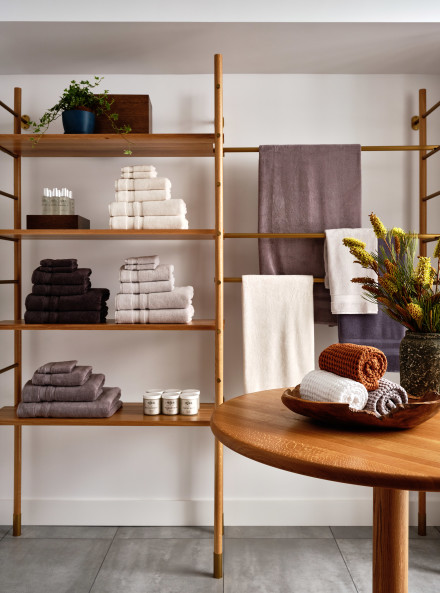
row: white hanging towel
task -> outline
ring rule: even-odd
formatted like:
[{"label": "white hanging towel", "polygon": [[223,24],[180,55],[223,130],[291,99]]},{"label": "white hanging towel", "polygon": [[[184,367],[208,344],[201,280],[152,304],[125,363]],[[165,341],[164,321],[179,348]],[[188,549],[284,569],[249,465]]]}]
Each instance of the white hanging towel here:
[{"label": "white hanging towel", "polygon": [[242,293],[243,333],[244,347],[244,383],[245,393],[277,388],[293,387],[300,383],[303,377],[314,368],[313,276],[289,275],[249,275],[243,276]]}]

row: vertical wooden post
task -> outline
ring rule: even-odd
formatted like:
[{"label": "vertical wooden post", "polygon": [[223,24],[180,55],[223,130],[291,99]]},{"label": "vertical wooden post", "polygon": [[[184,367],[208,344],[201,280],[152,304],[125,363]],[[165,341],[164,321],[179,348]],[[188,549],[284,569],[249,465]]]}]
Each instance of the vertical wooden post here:
[{"label": "vertical wooden post", "polygon": [[408,593],[408,511],[409,497],[407,491],[378,488],[374,488],[373,495],[373,593]]},{"label": "vertical wooden post", "polygon": [[[422,200],[427,194],[427,160],[423,158],[426,154],[426,149],[419,151],[419,234],[427,234],[427,202]],[[427,119],[422,115],[426,113],[426,89],[419,89],[419,143],[422,147],[427,145]],[[418,497],[418,535],[426,535],[426,492],[419,492]],[[422,257],[427,255],[427,244],[420,240],[419,245],[419,253]]]},{"label": "vertical wooden post", "polygon": [[[223,342],[224,320],[223,279],[223,181],[223,80],[222,55],[216,54],[214,60],[214,87],[215,109],[215,228],[216,232],[215,243],[215,276],[216,308],[215,355],[215,406],[220,405],[223,401]],[[223,578],[223,543],[222,539],[223,527],[223,448],[221,443],[215,438],[215,473],[214,496],[214,578]]]},{"label": "vertical wooden post", "polygon": [[[21,536],[21,482],[22,460],[22,426],[14,426],[14,500],[13,523],[13,536]],[[21,331],[14,331],[14,361],[17,365],[14,370],[14,405],[18,404],[21,398],[22,378],[22,338]],[[21,257],[21,237],[14,244],[14,278],[16,282],[14,286],[14,319],[21,319]],[[14,159],[14,195],[18,197],[14,202],[14,229],[21,229],[21,155]],[[14,88],[14,110],[17,114],[14,119],[14,134],[21,134],[21,88]]]}]

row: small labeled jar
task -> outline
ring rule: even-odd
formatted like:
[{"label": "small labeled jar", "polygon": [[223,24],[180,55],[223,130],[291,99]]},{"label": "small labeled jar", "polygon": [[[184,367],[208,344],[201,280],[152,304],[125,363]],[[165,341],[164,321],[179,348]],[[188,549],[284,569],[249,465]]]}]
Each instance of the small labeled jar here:
[{"label": "small labeled jar", "polygon": [[162,413],[165,415],[177,415],[179,412],[179,397],[180,397],[178,392],[167,392],[169,393],[164,392],[162,395]]},{"label": "small labeled jar", "polygon": [[166,394],[170,393],[174,394],[175,393],[180,394],[181,392],[182,391],[176,388],[169,388],[171,389],[167,389],[163,390],[163,393]]},{"label": "small labeled jar", "polygon": [[195,393],[183,393],[183,391],[180,395],[180,413],[183,415],[197,415],[199,407],[198,404],[198,395]]},{"label": "small labeled jar", "polygon": [[159,415],[161,410],[161,398],[162,394],[159,392],[149,392],[144,395],[143,400],[143,407],[144,415]]},{"label": "small labeled jar", "polygon": [[151,393],[157,393],[162,394],[163,392],[163,390],[159,388],[153,388],[149,389],[146,389],[145,392],[146,394]]},{"label": "small labeled jar", "polygon": [[194,389],[187,389],[180,392],[183,394],[194,394],[197,396],[198,402],[198,411],[200,408],[200,390]]}]

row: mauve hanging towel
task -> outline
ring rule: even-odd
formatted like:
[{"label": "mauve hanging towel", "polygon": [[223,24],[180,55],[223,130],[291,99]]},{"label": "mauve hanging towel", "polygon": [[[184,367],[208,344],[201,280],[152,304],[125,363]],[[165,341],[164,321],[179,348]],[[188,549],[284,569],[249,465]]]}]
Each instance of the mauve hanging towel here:
[{"label": "mauve hanging towel", "polygon": [[[349,227],[354,228],[361,226],[361,188],[360,145],[301,145],[281,146],[259,146],[259,233],[323,233],[325,229]],[[311,275],[323,278],[325,273],[323,251],[325,239],[259,239],[260,274],[291,275]],[[314,322],[335,325],[338,318],[331,313],[329,290],[321,283],[314,283]]]}]

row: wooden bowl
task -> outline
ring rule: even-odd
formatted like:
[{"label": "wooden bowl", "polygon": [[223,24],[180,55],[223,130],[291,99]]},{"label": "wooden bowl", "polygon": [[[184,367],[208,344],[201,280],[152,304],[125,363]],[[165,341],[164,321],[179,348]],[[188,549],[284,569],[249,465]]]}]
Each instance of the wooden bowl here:
[{"label": "wooden bowl", "polygon": [[408,396],[409,400],[407,404],[398,405],[393,411],[386,415],[380,416],[374,412],[363,410],[351,410],[347,403],[336,403],[318,402],[301,399],[299,385],[292,389],[287,389],[282,395],[282,401],[285,406],[295,413],[323,422],[348,426],[359,426],[383,429],[398,430],[412,428],[426,421],[435,415],[440,410],[440,393],[433,391],[425,393],[422,397]]}]

